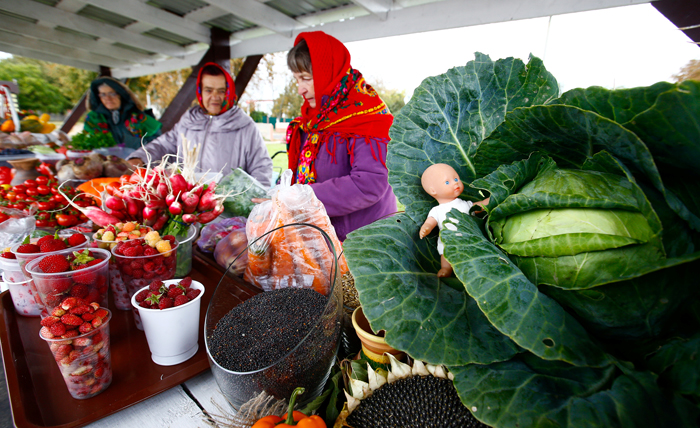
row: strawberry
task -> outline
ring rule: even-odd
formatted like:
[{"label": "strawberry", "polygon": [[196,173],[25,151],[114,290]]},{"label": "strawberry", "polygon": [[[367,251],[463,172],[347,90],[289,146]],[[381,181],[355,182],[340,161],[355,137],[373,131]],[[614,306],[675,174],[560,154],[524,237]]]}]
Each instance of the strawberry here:
[{"label": "strawberry", "polygon": [[71,235],[68,239],[68,245],[71,247],[77,246],[82,244],[87,241],[86,237],[80,233],[76,233]]},{"label": "strawberry", "polygon": [[97,278],[97,273],[93,271],[86,271],[88,272],[77,273],[73,275],[73,279],[76,283],[81,284],[91,284],[95,282]]},{"label": "strawberry", "polygon": [[60,303],[62,296],[59,296],[69,290],[73,283],[71,279],[67,277],[62,278],[56,278],[51,281],[51,287],[54,295],[58,295],[59,299],[57,304]]},{"label": "strawberry", "polygon": [[59,306],[57,304],[52,311],[51,316],[60,318],[60,317],[66,313],[66,311]]},{"label": "strawberry", "polygon": [[36,245],[41,246],[41,244],[48,241],[52,241],[56,239],[56,236],[52,235],[48,235],[41,237],[36,243]]},{"label": "strawberry", "polygon": [[197,289],[192,289],[186,293],[186,297],[190,300],[194,300],[201,292],[201,290]]},{"label": "strawberry", "polygon": [[108,311],[105,309],[100,308],[95,312],[95,316],[98,318],[103,319],[108,316]]},{"label": "strawberry", "polygon": [[61,321],[59,316],[49,316],[41,320],[40,324],[45,327],[49,327]]},{"label": "strawberry", "polygon": [[83,320],[79,317],[73,314],[69,313],[70,314],[66,314],[61,317],[61,322],[67,326],[80,326],[83,322]]},{"label": "strawberry", "polygon": [[97,317],[92,320],[91,325],[94,327],[92,328],[97,328],[101,326],[103,322],[102,319],[102,318]]},{"label": "strawberry", "polygon": [[6,251],[1,254],[0,253],[0,257],[1,257],[8,259],[16,259],[16,257],[14,253],[7,251]]},{"label": "strawberry", "polygon": [[42,327],[40,330],[40,332],[41,336],[45,338],[50,339],[54,338],[54,336],[50,331],[49,327]]},{"label": "strawberry", "polygon": [[90,308],[88,305],[80,305],[73,308],[69,311],[70,314],[74,314],[75,315],[80,316],[85,313],[88,313]]},{"label": "strawberry", "polygon": [[95,318],[95,314],[93,313],[88,312],[81,315],[81,317],[84,321],[89,322],[90,322]]},{"label": "strawberry", "polygon": [[89,291],[86,285],[80,284],[75,284],[71,289],[69,293],[70,296],[80,298],[84,298],[88,295]]},{"label": "strawberry", "polygon": [[72,308],[81,304],[84,304],[84,301],[75,297],[69,297],[67,298],[61,302],[61,308],[66,311],[70,311]]},{"label": "strawberry", "polygon": [[39,268],[45,273],[53,273],[66,272],[69,268],[69,264],[65,256],[56,254],[57,255],[50,255],[43,258],[38,264]]},{"label": "strawberry", "polygon": [[66,326],[62,323],[59,322],[54,324],[49,327],[49,331],[55,336],[60,336],[65,335],[67,331]]},{"label": "strawberry", "polygon": [[158,306],[161,310],[173,307],[174,303],[173,299],[169,297],[164,297],[160,299]]},{"label": "strawberry", "polygon": [[39,246],[34,244],[22,244],[17,248],[16,252],[21,253],[37,253],[41,252],[41,250]]},{"label": "strawberry", "polygon": [[82,334],[87,333],[93,330],[92,324],[89,322],[85,322],[79,326],[79,332]]},{"label": "strawberry", "polygon": [[61,309],[60,308],[59,304],[60,305],[62,298],[63,297],[59,294],[48,294],[45,298],[45,303],[47,307],[51,308],[52,307]]},{"label": "strawberry", "polygon": [[62,240],[56,239],[51,240],[47,240],[40,244],[40,251],[44,253],[59,251],[68,248],[66,244]]},{"label": "strawberry", "polygon": [[179,306],[188,303],[190,300],[184,295],[179,295],[175,298],[174,305],[175,306]]}]

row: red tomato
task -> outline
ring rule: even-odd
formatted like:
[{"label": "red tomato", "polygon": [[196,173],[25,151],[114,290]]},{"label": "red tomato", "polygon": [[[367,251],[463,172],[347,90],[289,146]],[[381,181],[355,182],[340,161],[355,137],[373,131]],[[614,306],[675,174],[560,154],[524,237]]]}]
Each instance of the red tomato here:
[{"label": "red tomato", "polygon": [[52,210],[54,209],[54,205],[52,202],[48,201],[42,201],[38,202],[38,209],[42,211],[47,211]]},{"label": "red tomato", "polygon": [[57,221],[55,220],[49,220],[47,224],[47,227],[56,227],[57,225]]},{"label": "red tomato", "polygon": [[50,190],[53,195],[60,195],[59,190],[58,192],[58,187],[54,184],[53,183],[50,187]]},{"label": "red tomato", "polygon": [[[43,175],[39,175],[35,180],[36,184],[39,185],[47,185],[49,181],[49,178]],[[25,184],[26,186],[26,182],[25,180]]]},{"label": "red tomato", "polygon": [[28,195],[26,196],[38,196],[39,194],[39,193],[37,189],[38,188],[34,188],[30,187],[31,188],[27,188],[26,194]]},{"label": "red tomato", "polygon": [[29,202],[29,203],[37,201],[35,200],[37,199],[31,196],[24,195],[22,198],[25,202]]},{"label": "red tomato", "polygon": [[85,214],[81,213],[79,215],[79,220],[82,222],[87,222],[89,219]]},{"label": "red tomato", "polygon": [[13,191],[18,194],[22,194],[26,193],[26,191],[27,187],[24,185],[20,185],[22,184],[18,185],[12,186],[12,191]]},{"label": "red tomato", "polygon": [[58,224],[58,225],[63,226],[69,227],[77,224],[78,220],[75,216],[67,214],[60,214],[56,216],[56,220]]},{"label": "red tomato", "polygon": [[36,227],[49,227],[48,225],[49,221],[44,219],[37,219],[36,222]]},{"label": "red tomato", "polygon": [[20,201],[14,204],[13,208],[21,210],[24,210],[27,206],[28,205],[24,202]]},{"label": "red tomato", "polygon": [[13,202],[16,198],[16,193],[13,191],[11,191],[7,193],[5,197],[8,201]]},{"label": "red tomato", "polygon": [[9,217],[7,214],[0,212],[0,224],[10,218]]},{"label": "red tomato", "polygon": [[80,207],[86,207],[91,206],[91,202],[90,201],[82,200],[75,200],[74,203]]},{"label": "red tomato", "polygon": [[38,186],[37,187],[37,191],[42,195],[48,195],[50,192],[51,194],[50,188],[46,185],[40,185]]},{"label": "red tomato", "polygon": [[28,179],[24,181],[24,186],[27,187],[36,187],[37,185],[37,181],[30,179]]},{"label": "red tomato", "polygon": [[51,197],[50,200],[56,204],[58,206],[64,206],[68,203],[67,202],[66,198],[59,194]]},{"label": "red tomato", "polygon": [[46,212],[39,212],[36,214],[37,218],[37,219],[44,220],[49,220],[51,216],[50,213]]}]

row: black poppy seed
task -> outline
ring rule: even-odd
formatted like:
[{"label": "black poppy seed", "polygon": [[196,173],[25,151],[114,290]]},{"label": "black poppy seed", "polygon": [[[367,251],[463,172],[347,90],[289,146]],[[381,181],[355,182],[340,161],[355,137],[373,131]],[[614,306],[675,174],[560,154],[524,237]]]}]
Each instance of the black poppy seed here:
[{"label": "black poppy seed", "polygon": [[369,397],[361,401],[360,405],[351,413],[347,420],[348,424],[356,428],[410,427],[479,428],[489,428],[474,417],[468,409],[461,402],[451,380],[430,376],[415,376],[405,379],[398,380],[391,384],[386,384],[377,390]]}]

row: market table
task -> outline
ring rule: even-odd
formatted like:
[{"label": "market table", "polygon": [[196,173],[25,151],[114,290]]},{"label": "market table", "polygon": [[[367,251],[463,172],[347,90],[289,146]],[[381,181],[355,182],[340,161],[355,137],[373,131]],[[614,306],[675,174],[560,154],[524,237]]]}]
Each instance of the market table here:
[{"label": "market table", "polygon": [[[207,427],[203,410],[211,414],[222,414],[215,403],[228,411],[230,407],[221,393],[209,369],[202,332],[209,302],[224,273],[213,259],[193,249],[193,269],[190,277],[206,285],[200,313],[199,351],[190,360],[175,366],[159,366],[152,362],[144,333],[136,329],[131,311],[119,311],[110,304],[113,315],[110,325],[110,331],[113,378],[112,384],[101,394],[86,400],[76,400],[70,396],[48,347],[39,336],[39,318],[16,316],[9,292],[0,293],[0,340],[8,390],[14,422],[17,427],[77,427],[81,426],[100,427],[134,426],[151,427]],[[233,282],[233,299],[239,303],[260,292],[235,277],[225,276],[223,280]]]}]

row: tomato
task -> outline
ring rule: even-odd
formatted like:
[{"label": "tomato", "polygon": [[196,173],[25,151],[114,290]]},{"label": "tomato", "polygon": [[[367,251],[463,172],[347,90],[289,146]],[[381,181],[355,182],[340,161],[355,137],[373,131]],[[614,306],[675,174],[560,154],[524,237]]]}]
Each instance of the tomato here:
[{"label": "tomato", "polygon": [[12,191],[13,191],[18,194],[20,193],[22,194],[26,193],[26,191],[27,187],[24,185],[20,185],[22,184],[18,185],[12,186]]},{"label": "tomato", "polygon": [[10,218],[9,217],[7,214],[0,212],[0,224]]},{"label": "tomato", "polygon": [[44,220],[49,220],[51,216],[50,213],[46,212],[38,212],[36,215],[37,219]]},{"label": "tomato", "polygon": [[24,210],[27,206],[28,205],[24,202],[20,201],[14,204],[13,208],[21,210]]},{"label": "tomato", "polygon": [[24,195],[22,198],[25,202],[30,202],[28,203],[35,202],[36,202],[36,198],[35,198],[31,196]]},{"label": "tomato", "polygon": [[36,187],[37,185],[37,181],[30,179],[28,179],[24,181],[24,186],[27,187]]},{"label": "tomato", "polygon": [[[35,180],[36,184],[39,185],[47,185],[49,181],[49,178],[43,175],[39,175]],[[25,180],[25,184],[26,186],[26,182]]]},{"label": "tomato", "polygon": [[26,191],[27,196],[38,196],[39,194],[37,188],[33,188],[29,187],[31,188],[27,188],[27,193]]},{"label": "tomato", "polygon": [[108,194],[113,196],[116,194],[120,194],[121,192],[121,183],[119,182],[111,182],[106,186],[106,190]]},{"label": "tomato", "polygon": [[47,195],[52,192],[50,192],[50,188],[46,185],[41,185],[37,186],[37,191],[42,195]]},{"label": "tomato", "polygon": [[45,227],[49,227],[48,225],[49,221],[44,219],[37,219],[35,225],[36,223],[36,227],[40,227],[41,228]]},{"label": "tomato", "polygon": [[38,202],[38,209],[42,211],[47,211],[55,209],[54,208],[54,206],[53,202],[47,201],[42,201]]},{"label": "tomato", "polygon": [[12,191],[11,191],[7,193],[5,197],[8,201],[13,202],[15,201],[16,197],[16,193]]},{"label": "tomato", "polygon": [[49,222],[48,220],[47,227],[56,227],[57,225],[57,221],[55,220],[50,220]]},{"label": "tomato", "polygon": [[58,224],[58,225],[63,226],[69,227],[78,224],[78,220],[75,216],[67,214],[60,214],[56,216],[56,220]]},{"label": "tomato", "polygon": [[82,222],[87,222],[89,219],[85,214],[81,213],[79,215],[79,220]]},{"label": "tomato", "polygon": [[64,206],[68,203],[67,202],[66,198],[59,194],[53,196],[49,199],[53,202],[58,206]]},{"label": "tomato", "polygon": [[53,183],[50,187],[50,190],[53,195],[60,195],[59,190],[58,192],[58,187],[54,184]]},{"label": "tomato", "polygon": [[90,201],[82,200],[75,200],[74,203],[80,207],[87,207],[92,205]]}]

